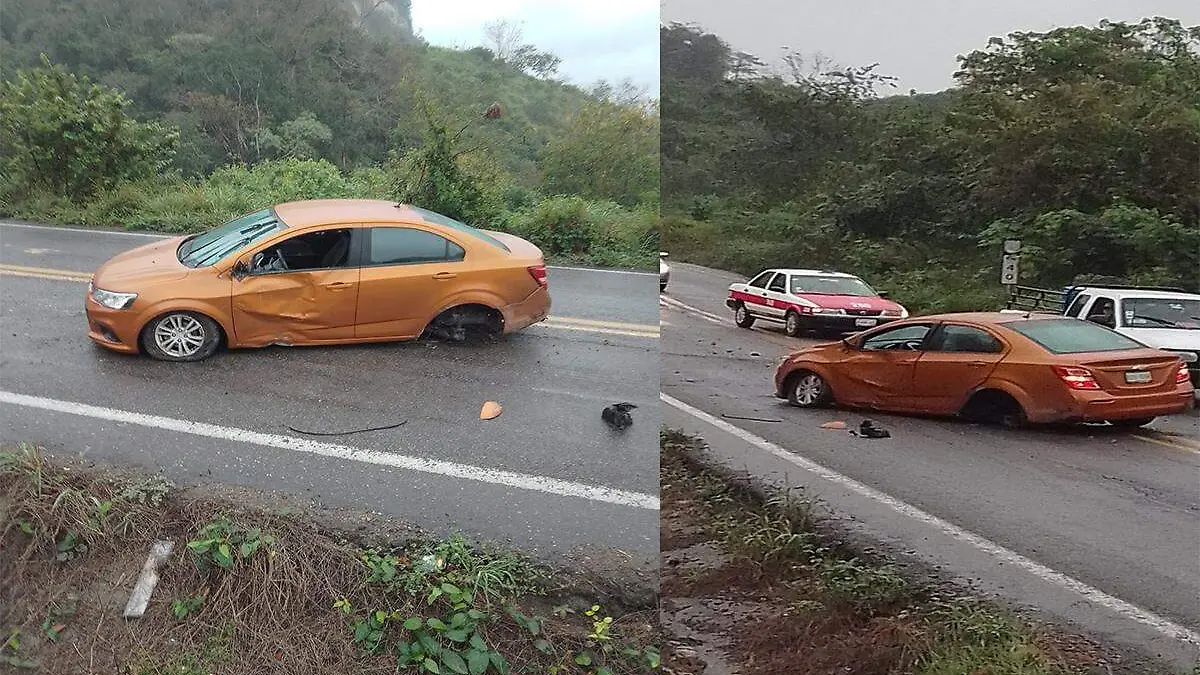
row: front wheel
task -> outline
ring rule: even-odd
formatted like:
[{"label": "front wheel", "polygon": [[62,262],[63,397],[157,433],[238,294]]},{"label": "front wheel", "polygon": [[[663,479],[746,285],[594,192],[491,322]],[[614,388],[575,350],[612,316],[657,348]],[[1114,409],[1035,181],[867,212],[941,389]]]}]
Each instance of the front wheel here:
[{"label": "front wheel", "polygon": [[744,304],[739,303],[735,311],[735,322],[737,326],[748,329],[752,327],[755,321],[755,319],[750,313]]},{"label": "front wheel", "polygon": [[1152,423],[1157,418],[1151,417],[1147,418],[1141,418],[1116,420],[1112,420],[1109,422],[1113,427],[1128,429],[1134,429],[1146,426]]},{"label": "front wheel", "polygon": [[796,407],[805,408],[813,408],[827,405],[833,401],[832,392],[827,382],[819,375],[810,371],[798,371],[789,378],[787,390],[789,402]]},{"label": "front wheel", "polygon": [[802,330],[802,325],[800,315],[794,311],[789,311],[786,316],[785,321],[785,332],[790,337],[799,337]]},{"label": "front wheel", "polygon": [[200,314],[188,312],[172,312],[157,318],[150,322],[143,331],[143,343],[146,353],[158,360],[181,362],[199,361],[209,357],[216,351],[220,343],[220,328],[212,319]]}]

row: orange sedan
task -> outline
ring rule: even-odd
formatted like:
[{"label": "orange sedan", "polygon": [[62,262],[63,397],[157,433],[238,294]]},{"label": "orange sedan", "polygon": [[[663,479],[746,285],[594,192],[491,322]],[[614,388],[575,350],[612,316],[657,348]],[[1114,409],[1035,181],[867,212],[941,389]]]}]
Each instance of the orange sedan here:
[{"label": "orange sedan", "polygon": [[131,250],[106,261],[91,278],[85,302],[90,338],[104,347],[127,353],[144,352],[163,361],[196,361],[212,355],[222,344],[232,348],[273,345],[307,345],[407,340],[432,332],[458,340],[475,330],[494,335],[516,331],[546,319],[551,305],[543,253],[530,242],[504,233],[480,230],[419,207],[374,200],[313,200],[287,203],[252,213],[202,234],[171,238]]},{"label": "orange sedan", "polygon": [[949,314],[911,318],[855,335],[841,341],[802,349],[789,355],[775,371],[776,396],[804,409],[834,403],[852,407],[907,413],[962,416],[972,420],[1014,426],[1035,423],[1109,422],[1117,426],[1142,427],[1157,417],[1185,411],[1193,405],[1194,392],[1185,363],[1174,354],[1153,349],[1097,324],[1067,317],[1019,312]]}]

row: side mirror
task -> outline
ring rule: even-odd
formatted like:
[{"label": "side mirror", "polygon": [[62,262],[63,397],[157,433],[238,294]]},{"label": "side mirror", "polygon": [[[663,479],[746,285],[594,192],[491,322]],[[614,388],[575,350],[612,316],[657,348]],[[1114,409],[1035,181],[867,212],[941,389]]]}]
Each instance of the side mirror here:
[{"label": "side mirror", "polygon": [[250,269],[244,259],[236,262],[231,271],[232,278],[239,281],[250,275]]},{"label": "side mirror", "polygon": [[660,251],[660,258],[666,258],[669,256],[669,252]]},{"label": "side mirror", "polygon": [[884,291],[880,290],[882,291],[877,291],[877,295],[881,298],[888,298],[890,294],[888,291]]},{"label": "side mirror", "polygon": [[857,345],[853,336],[847,336],[849,337],[843,338],[842,343],[848,348],[853,350],[857,350],[859,349]]}]

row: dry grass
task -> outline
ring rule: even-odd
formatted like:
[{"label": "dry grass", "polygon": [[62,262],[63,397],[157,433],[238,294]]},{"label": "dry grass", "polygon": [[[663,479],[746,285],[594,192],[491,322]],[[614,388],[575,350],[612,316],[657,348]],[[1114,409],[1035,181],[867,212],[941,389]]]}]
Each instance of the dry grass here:
[{"label": "dry grass", "polygon": [[[701,440],[667,431],[662,436],[661,468],[663,485],[661,545],[664,561],[662,592],[664,607],[687,607],[668,619],[702,635],[708,647],[724,654],[726,663],[739,664],[742,675],[808,674],[883,675],[1053,675],[1132,672],[1115,666],[1103,649],[1087,640],[1042,630],[994,606],[962,596],[942,583],[903,576],[884,559],[867,559],[816,518],[811,503],[794,494],[761,495],[746,478],[713,468]],[[689,639],[667,633],[664,657],[667,668],[677,675],[698,675],[705,670],[695,657],[694,635]]]},{"label": "dry grass", "polygon": [[[5,580],[0,596],[0,640],[16,637],[0,650],[0,664],[37,663],[35,672],[80,674],[227,673],[329,674],[398,672],[398,644],[414,641],[417,633],[401,625],[410,618],[449,623],[454,615],[476,610],[482,617],[472,632],[508,665],[570,673],[592,672],[573,663],[584,651],[614,674],[649,672],[649,656],[632,654],[654,643],[654,614],[646,608],[601,607],[595,621],[612,614],[611,641],[595,638],[589,602],[552,572],[517,555],[470,546],[462,539],[393,541],[369,551],[302,514],[290,515],[209,496],[190,498],[159,479],[127,478],[52,464],[39,449],[26,447],[0,453],[0,578]],[[176,543],[144,618],[127,622],[120,615],[153,540],[169,539]],[[388,616],[378,630],[378,650],[367,649],[372,641],[355,640],[355,628],[378,611]],[[445,584],[466,590],[454,608],[448,593],[430,601],[430,591]],[[459,645],[444,632],[422,626],[443,645]],[[442,672],[452,672],[452,657],[438,656]],[[529,618],[538,618],[536,636]]]}]

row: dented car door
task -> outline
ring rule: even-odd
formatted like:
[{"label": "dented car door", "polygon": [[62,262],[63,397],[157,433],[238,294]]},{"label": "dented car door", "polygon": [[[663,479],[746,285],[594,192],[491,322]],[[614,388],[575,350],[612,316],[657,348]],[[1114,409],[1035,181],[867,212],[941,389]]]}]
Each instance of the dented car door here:
[{"label": "dented car door", "polygon": [[311,232],[296,236],[292,240],[325,234],[346,232],[349,236],[342,256],[336,261],[316,260],[300,269],[259,268],[255,266],[255,259],[288,244],[287,239],[282,243],[273,243],[259,251],[248,254],[238,262],[247,266],[246,272],[231,279],[232,315],[238,340],[244,344],[253,345],[313,343],[354,337],[360,271],[355,250],[359,245],[357,228],[338,226],[327,231]]}]

